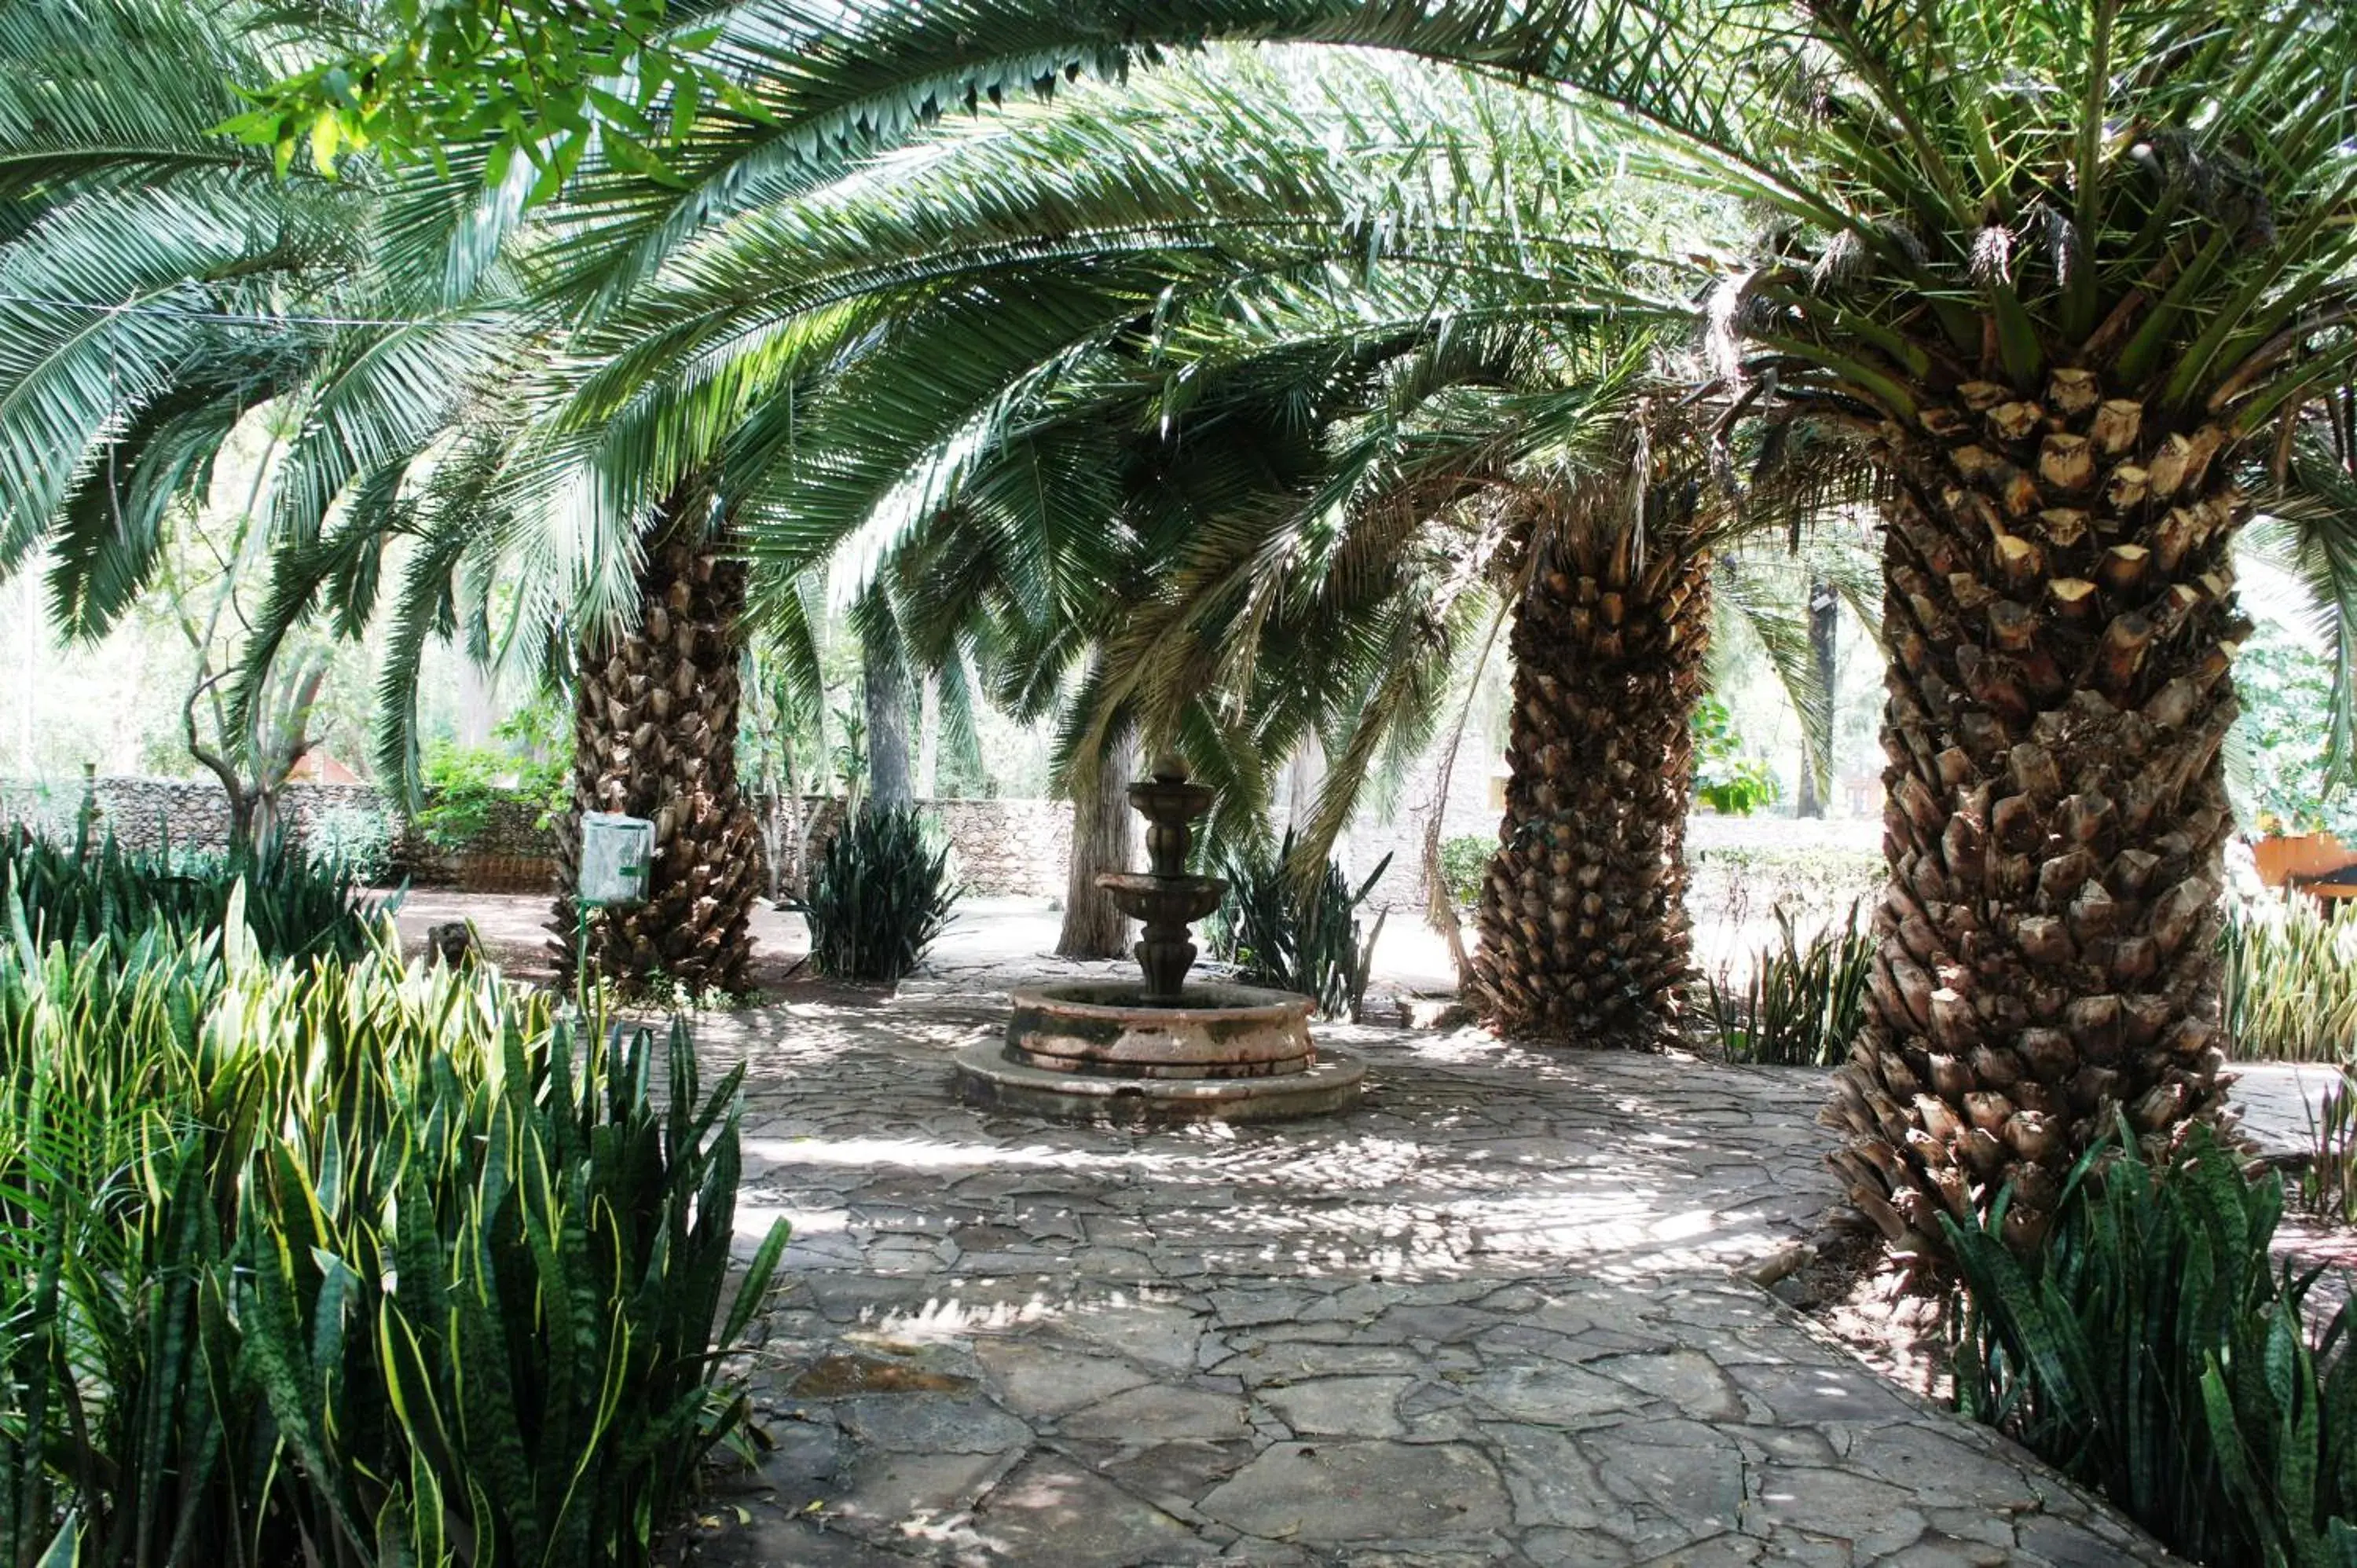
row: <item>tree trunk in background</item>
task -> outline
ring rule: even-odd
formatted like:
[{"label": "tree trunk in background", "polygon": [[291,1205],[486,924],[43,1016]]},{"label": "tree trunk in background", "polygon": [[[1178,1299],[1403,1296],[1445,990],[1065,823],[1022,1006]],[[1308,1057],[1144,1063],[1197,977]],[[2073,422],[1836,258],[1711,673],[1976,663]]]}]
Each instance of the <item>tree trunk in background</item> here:
[{"label": "tree trunk in background", "polygon": [[1329,769],[1321,741],[1314,732],[1305,736],[1286,760],[1282,777],[1282,800],[1283,820],[1275,825],[1280,838],[1286,830],[1306,831],[1316,811],[1318,798]]},{"label": "tree trunk in background", "polygon": [[749,987],[749,908],[763,882],[758,825],[739,789],[736,756],[745,572],[683,523],[675,523],[652,545],[640,576],[640,626],[608,650],[582,652],[576,685],[574,804],[559,843],[561,888],[550,930],[558,972],[569,981],[573,974],[580,817],[590,811],[650,818],[655,824],[655,847],[646,903],[593,916],[589,950],[594,969],[627,990],[643,990],[658,976],[694,990],[740,993]]},{"label": "tree trunk in background", "polygon": [[1063,921],[1056,948],[1058,956],[1082,958],[1122,958],[1129,955],[1129,923],[1094,880],[1099,872],[1132,869],[1138,817],[1127,800],[1127,789],[1138,769],[1135,740],[1125,736],[1108,746],[1092,780],[1075,780],[1073,829]]},{"label": "tree trunk in background", "polygon": [[1906,1258],[1944,1254],[1941,1215],[1969,1219],[2011,1184],[2005,1234],[2019,1247],[2044,1235],[2072,1164],[2125,1113],[2137,1133],[2163,1137],[2222,1104],[2216,944],[2222,846],[2231,826],[2220,749],[2237,711],[2229,668],[2246,627],[2234,607],[2230,541],[2249,506],[2233,483],[2219,426],[2172,429],[2161,410],[2103,396],[2091,371],[2056,372],[2042,403],[1977,381],[1957,389],[1962,407],[1925,406],[1921,424],[1950,439],[1898,438],[1885,458],[1900,492],[1885,508],[1885,638],[1891,656],[1883,733],[1890,880],[1879,909],[1867,1020],[1824,1115],[1847,1136],[1832,1158],[1857,1207]]},{"label": "tree trunk in background", "polygon": [[910,770],[908,685],[898,641],[888,631],[862,633],[863,677],[869,785],[866,799],[869,809],[908,808],[914,800]]},{"label": "tree trunk in background", "polygon": [[492,678],[469,657],[461,656],[457,660],[457,741],[463,747],[479,748],[490,746],[497,719],[497,707]]},{"label": "tree trunk in background", "polygon": [[938,799],[938,772],[941,730],[940,682],[937,675],[929,671],[920,682],[917,757],[913,782],[913,793],[919,799],[928,800]]},{"label": "tree trunk in background", "polygon": [[1802,714],[1804,736],[1796,814],[1804,818],[1823,818],[1835,786],[1834,739],[1837,722],[1835,703],[1837,676],[1838,596],[1831,584],[1822,577],[1812,577],[1809,593],[1811,670],[1814,682],[1825,703],[1819,722],[1812,725],[1809,714]]},{"label": "tree trunk in background", "polygon": [[[1573,510],[1541,521],[1524,548],[1540,550],[1510,639],[1514,668],[1506,814],[1481,895],[1474,1001],[1500,1032],[1553,1043],[1650,1046],[1674,1025],[1690,950],[1682,849],[1691,787],[1691,712],[1704,686],[1710,592],[1708,555],[1677,547],[1692,505],[1675,498],[1660,502],[1649,521],[1649,550],[1638,560],[1623,517]],[[1663,510],[1682,505],[1673,525]]]}]

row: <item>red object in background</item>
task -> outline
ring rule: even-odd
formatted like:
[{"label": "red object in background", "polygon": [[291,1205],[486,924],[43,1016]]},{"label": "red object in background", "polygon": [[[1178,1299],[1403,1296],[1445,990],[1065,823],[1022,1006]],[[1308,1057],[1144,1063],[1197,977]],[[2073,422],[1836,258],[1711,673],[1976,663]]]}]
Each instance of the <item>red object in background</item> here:
[{"label": "red object in background", "polygon": [[361,778],[353,770],[324,752],[314,750],[306,754],[288,774],[289,781],[341,785],[363,783]]}]

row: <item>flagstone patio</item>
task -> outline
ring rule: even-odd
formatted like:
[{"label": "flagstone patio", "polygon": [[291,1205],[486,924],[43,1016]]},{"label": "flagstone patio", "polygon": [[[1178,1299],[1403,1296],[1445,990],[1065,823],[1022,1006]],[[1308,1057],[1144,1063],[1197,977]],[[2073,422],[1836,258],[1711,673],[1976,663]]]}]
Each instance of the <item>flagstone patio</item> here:
[{"label": "flagstone patio", "polygon": [[1892,1388],[1732,1271],[1804,1237],[1833,1193],[1813,1120],[1822,1077],[1641,1056],[1533,1053],[1464,1034],[1325,1029],[1372,1064],[1365,1104],[1331,1122],[1146,1133],[1033,1123],[963,1109],[950,1095],[951,1052],[1002,1021],[997,998],[1043,966],[956,957],[883,1008],[790,1005],[705,1022],[707,1060],[748,1060],[745,1233],[783,1213],[796,1227],[782,1292],[763,1326],[757,1395],[776,1447],[713,1503],[698,1549],[710,1564],[1309,1564],[2167,1563],[2166,1554],[2017,1448]]}]

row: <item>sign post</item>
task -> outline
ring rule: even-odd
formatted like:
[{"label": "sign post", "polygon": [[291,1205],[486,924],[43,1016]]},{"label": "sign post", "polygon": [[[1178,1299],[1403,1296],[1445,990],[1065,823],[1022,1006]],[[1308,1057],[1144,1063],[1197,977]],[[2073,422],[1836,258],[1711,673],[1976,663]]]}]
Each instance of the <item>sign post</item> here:
[{"label": "sign post", "polygon": [[654,830],[652,822],[619,813],[588,812],[582,817],[577,881],[576,986],[584,1019],[588,1014],[588,929],[591,909],[632,906],[644,902],[651,875]]}]

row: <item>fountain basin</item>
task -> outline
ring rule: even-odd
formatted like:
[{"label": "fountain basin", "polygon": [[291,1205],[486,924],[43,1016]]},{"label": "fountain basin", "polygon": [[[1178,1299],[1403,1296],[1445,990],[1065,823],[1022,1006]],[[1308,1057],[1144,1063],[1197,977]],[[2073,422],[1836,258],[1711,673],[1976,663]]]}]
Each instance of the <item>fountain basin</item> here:
[{"label": "fountain basin", "polygon": [[1220,983],[1189,985],[1176,1004],[1146,1003],[1145,986],[1137,982],[1097,982],[1017,990],[1010,998],[1012,1010],[1004,1041],[982,1041],[960,1053],[957,1063],[960,1095],[969,1103],[1049,1118],[1152,1124],[1197,1120],[1275,1120],[1331,1112],[1356,1101],[1365,1069],[1355,1058],[1318,1052],[1308,1034],[1309,998],[1286,993]]}]

